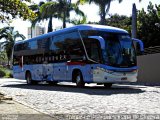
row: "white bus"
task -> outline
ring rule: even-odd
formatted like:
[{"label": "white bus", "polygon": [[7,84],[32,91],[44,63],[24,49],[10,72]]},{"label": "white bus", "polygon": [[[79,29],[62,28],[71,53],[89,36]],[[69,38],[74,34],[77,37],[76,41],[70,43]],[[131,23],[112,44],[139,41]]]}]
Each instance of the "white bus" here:
[{"label": "white bus", "polygon": [[128,32],[122,29],[117,28],[108,26],[96,25],[80,25],[68,28],[48,33],[37,37],[22,41],[18,42],[14,45],[13,58],[13,74],[14,78],[21,79],[25,79],[27,82],[27,84],[34,84],[40,81],[45,81],[51,84],[55,84],[62,81],[71,82],[75,82],[78,87],[83,87],[87,83],[91,83],[104,84],[105,87],[111,87],[113,83],[136,82],[137,80],[137,70],[136,51],[134,47],[133,41],[136,41],[140,47],[140,50],[143,51],[143,43],[139,40],[133,39],[129,36]]}]

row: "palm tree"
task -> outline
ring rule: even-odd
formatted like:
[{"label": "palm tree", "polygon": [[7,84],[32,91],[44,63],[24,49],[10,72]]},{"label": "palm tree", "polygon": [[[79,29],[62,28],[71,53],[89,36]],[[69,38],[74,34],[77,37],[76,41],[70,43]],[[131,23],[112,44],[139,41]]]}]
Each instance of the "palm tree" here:
[{"label": "palm tree", "polygon": [[[109,11],[111,4],[112,1],[116,1],[114,0],[78,0],[77,4],[78,3],[79,4],[90,3],[88,4],[94,3],[99,6],[99,10],[100,20],[100,24],[105,25],[106,20],[105,19],[106,16]],[[119,4],[120,3],[124,0],[118,0]],[[142,0],[139,0],[140,3]]]},{"label": "palm tree", "polygon": [[83,16],[84,16],[84,13],[78,8],[77,4],[74,4],[70,2],[72,1],[62,0],[58,0],[58,2],[50,2],[43,5],[42,4],[41,11],[42,18],[50,17],[50,16],[59,18],[60,19],[63,21],[63,28],[67,27],[66,26],[66,22],[69,22],[70,20],[70,12],[73,11],[78,15]]},{"label": "palm tree", "polygon": [[17,38],[21,38],[23,41],[25,38],[25,36],[21,34],[17,31],[14,31],[14,27],[5,27],[1,29],[0,32],[0,39],[4,38],[6,40],[3,42],[3,46],[6,52],[8,60],[8,66],[9,64],[9,63],[11,59],[12,50],[15,42]]},{"label": "palm tree", "polygon": [[34,4],[29,6],[30,9],[35,12],[36,16],[37,15],[35,19],[30,21],[31,23],[31,39],[32,37],[32,29],[35,27],[36,23],[40,22],[42,20],[41,17],[40,8],[44,3],[45,2],[41,2],[38,4]]},{"label": "palm tree", "polygon": [[[57,18],[57,11],[56,13],[57,9],[56,11],[57,7],[56,9],[57,5],[56,7],[56,2],[50,2],[50,1],[46,3],[41,5],[39,10],[40,14],[40,19],[43,20],[48,20],[49,18],[48,27],[48,32],[52,32],[53,31],[52,26],[52,20],[53,16],[55,18]],[[52,6],[54,9],[55,10],[50,10],[48,7],[48,6]]]},{"label": "palm tree", "polygon": [[0,65],[2,60],[3,61],[5,59],[5,55],[3,51],[0,51]]},{"label": "palm tree", "polygon": [[70,19],[70,23],[74,24],[75,25],[83,24],[87,23],[87,16],[84,16],[78,20],[76,18],[71,20]]},{"label": "palm tree", "polygon": [[[57,15],[54,15],[55,13],[56,8],[57,9],[55,6],[55,3],[57,2],[51,2],[51,0],[46,0],[49,2],[44,3],[46,2],[41,2],[37,5],[38,4],[34,4],[28,7],[32,10],[35,11],[36,15],[37,14],[36,20],[35,18],[33,21],[30,22],[32,23],[31,28],[35,27],[36,23],[40,22],[44,20],[48,20],[49,18],[48,27],[48,32],[52,32],[53,31],[52,26],[52,19],[53,17],[57,18]],[[52,5],[52,8],[53,6],[55,10],[54,9],[54,11],[47,10],[48,9],[47,7],[48,5]],[[48,11],[50,13],[47,13]],[[46,13],[46,9],[47,11]]]},{"label": "palm tree", "polygon": [[[105,18],[108,12],[109,12],[110,6],[112,1],[116,1],[114,0],[79,0],[78,3],[82,3],[80,4],[86,3],[86,2],[90,4],[93,3],[94,3],[99,6],[99,10],[100,20],[100,24],[104,25],[106,21]],[[118,0],[119,3],[123,1],[122,0]]]}]

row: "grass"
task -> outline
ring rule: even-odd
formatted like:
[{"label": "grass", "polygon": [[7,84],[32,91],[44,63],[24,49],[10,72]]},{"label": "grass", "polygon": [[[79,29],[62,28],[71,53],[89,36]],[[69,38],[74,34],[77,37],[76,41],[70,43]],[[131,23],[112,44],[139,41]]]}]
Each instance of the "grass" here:
[{"label": "grass", "polygon": [[11,78],[12,76],[12,71],[11,70],[0,65],[0,78]]}]

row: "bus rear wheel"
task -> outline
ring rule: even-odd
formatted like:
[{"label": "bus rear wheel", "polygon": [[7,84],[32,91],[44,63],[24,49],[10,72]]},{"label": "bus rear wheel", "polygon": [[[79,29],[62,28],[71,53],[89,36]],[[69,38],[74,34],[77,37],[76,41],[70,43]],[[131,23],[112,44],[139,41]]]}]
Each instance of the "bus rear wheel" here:
[{"label": "bus rear wheel", "polygon": [[104,87],[107,88],[111,88],[112,87],[112,83],[104,83]]},{"label": "bus rear wheel", "polygon": [[32,73],[28,72],[26,74],[26,81],[28,85],[35,84],[39,83],[37,81],[33,81],[32,78],[31,74]]},{"label": "bus rear wheel", "polygon": [[78,87],[84,87],[85,83],[84,83],[82,74],[79,70],[78,73],[77,71],[74,78],[77,86]]}]

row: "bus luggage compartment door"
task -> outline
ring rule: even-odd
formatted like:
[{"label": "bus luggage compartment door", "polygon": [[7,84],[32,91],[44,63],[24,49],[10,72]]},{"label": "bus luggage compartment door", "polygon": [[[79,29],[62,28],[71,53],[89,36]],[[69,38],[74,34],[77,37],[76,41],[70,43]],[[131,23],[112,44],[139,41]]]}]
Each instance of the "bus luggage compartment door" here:
[{"label": "bus luggage compartment door", "polygon": [[62,81],[66,81],[66,75],[67,71],[66,73],[67,69],[66,63],[56,63],[58,64],[54,64],[54,72],[53,76],[54,80]]},{"label": "bus luggage compartment door", "polygon": [[53,81],[53,65],[52,64],[44,63],[42,66],[42,80]]}]

